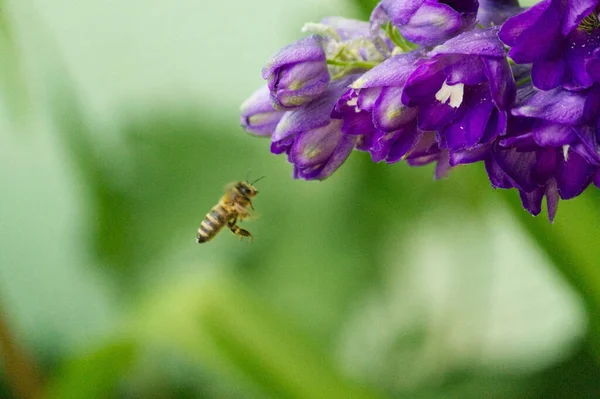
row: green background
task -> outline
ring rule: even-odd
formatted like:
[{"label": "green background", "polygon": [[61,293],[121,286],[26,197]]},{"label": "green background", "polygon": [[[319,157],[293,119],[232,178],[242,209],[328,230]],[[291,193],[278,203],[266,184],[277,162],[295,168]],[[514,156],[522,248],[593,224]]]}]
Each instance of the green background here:
[{"label": "green background", "polygon": [[[549,224],[544,214],[534,219],[521,208],[517,193],[492,190],[481,164],[457,168],[444,180],[433,182],[433,167],[373,164],[366,153],[355,153],[335,175],[323,182],[294,181],[286,157],[270,155],[268,140],[246,135],[239,126],[239,104],[260,84],[261,65],[276,50],[299,37],[303,23],[335,15],[367,19],[373,0],[300,1],[292,3],[270,0],[220,2],[183,0],[76,1],[4,0],[0,34],[0,273],[2,398],[28,397],[17,386],[39,387],[42,396],[52,398],[495,398],[600,398],[600,215],[598,190],[592,188],[578,199],[561,203],[555,224]],[[260,217],[242,225],[254,234],[254,243],[240,242],[227,231],[201,247],[193,241],[203,215],[216,203],[225,184],[247,176],[265,176],[254,204]],[[27,376],[27,365],[6,345],[7,333],[38,374]]]}]

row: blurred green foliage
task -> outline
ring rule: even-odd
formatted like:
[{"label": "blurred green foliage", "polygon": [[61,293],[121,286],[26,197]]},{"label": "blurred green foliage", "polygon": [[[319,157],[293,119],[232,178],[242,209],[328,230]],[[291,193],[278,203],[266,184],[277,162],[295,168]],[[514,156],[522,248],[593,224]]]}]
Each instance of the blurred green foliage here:
[{"label": "blurred green foliage", "polygon": [[[44,392],[48,398],[231,398],[503,398],[595,398],[600,396],[600,268],[595,240],[599,233],[598,193],[591,191],[576,200],[561,203],[556,223],[551,226],[543,217],[533,218],[520,208],[517,193],[492,191],[481,166],[459,167],[447,178],[434,183],[431,169],[372,163],[367,154],[357,153],[327,182],[294,181],[285,158],[269,155],[267,141],[245,135],[237,124],[237,102],[221,104],[208,94],[210,84],[242,86],[249,93],[257,83],[228,72],[222,76],[202,76],[201,100],[139,99],[140,107],[124,106],[104,121],[81,79],[84,74],[61,50],[66,45],[53,37],[51,25],[29,8],[13,1],[2,18],[20,20],[19,24],[3,24],[3,59],[7,117],[28,114],[26,126],[34,131],[23,145],[20,124],[4,123],[0,181],[9,189],[0,207],[2,270],[1,279],[7,318],[45,377]],[[195,231],[205,213],[216,203],[226,183],[244,178],[249,171],[254,176],[266,175],[255,203],[260,218],[243,223],[257,238],[250,246],[225,231],[208,244],[194,244]],[[256,56],[274,51],[234,32],[209,54],[216,57],[225,45],[256,46]],[[353,5],[365,19],[375,2],[358,0]],[[14,397],[7,379],[0,386],[1,398]],[[201,15],[218,14],[219,4],[211,1]],[[178,20],[168,20],[158,33],[177,28]],[[135,21],[135,36],[153,28]],[[164,59],[162,67],[174,74],[181,69]],[[263,24],[247,27],[249,37],[259,34]],[[276,7],[275,2],[263,1],[254,11]],[[296,18],[326,16],[316,9]],[[278,29],[287,29],[287,16],[279,15]],[[172,98],[179,98],[177,87],[166,87]],[[37,69],[18,64],[29,57]],[[331,5],[345,15],[343,3]],[[97,60],[111,65],[121,60]],[[181,2],[182,9],[198,5]],[[4,368],[15,367],[4,359]]]}]

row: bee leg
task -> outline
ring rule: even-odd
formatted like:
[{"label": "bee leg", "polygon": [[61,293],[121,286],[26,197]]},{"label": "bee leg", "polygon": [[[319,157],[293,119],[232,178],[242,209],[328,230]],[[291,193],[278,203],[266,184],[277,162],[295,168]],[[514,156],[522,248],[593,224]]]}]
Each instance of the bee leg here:
[{"label": "bee leg", "polygon": [[253,237],[251,233],[248,231],[237,226],[236,221],[237,223],[237,218],[233,218],[228,224],[229,229],[236,235],[240,237],[240,241],[241,240],[245,237],[249,237],[249,242],[252,242]]}]

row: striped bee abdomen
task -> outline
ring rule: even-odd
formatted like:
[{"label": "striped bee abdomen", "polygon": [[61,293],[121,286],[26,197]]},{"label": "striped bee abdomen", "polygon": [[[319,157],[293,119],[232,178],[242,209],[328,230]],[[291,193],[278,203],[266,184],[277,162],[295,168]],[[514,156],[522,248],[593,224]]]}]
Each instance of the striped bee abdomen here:
[{"label": "striped bee abdomen", "polygon": [[220,204],[218,204],[208,213],[202,222],[198,230],[197,237],[197,242],[200,243],[206,242],[213,238],[225,225],[230,217],[229,212]]}]

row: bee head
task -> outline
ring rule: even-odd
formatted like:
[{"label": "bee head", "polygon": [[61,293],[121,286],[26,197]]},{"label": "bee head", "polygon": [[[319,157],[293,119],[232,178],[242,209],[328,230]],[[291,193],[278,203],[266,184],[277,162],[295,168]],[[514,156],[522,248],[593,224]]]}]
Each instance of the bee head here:
[{"label": "bee head", "polygon": [[253,197],[258,194],[258,190],[251,184],[247,182],[243,181],[236,184],[235,188],[242,196],[250,198]]}]

